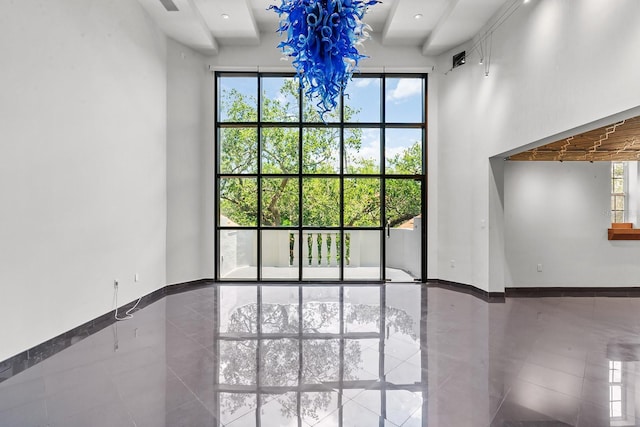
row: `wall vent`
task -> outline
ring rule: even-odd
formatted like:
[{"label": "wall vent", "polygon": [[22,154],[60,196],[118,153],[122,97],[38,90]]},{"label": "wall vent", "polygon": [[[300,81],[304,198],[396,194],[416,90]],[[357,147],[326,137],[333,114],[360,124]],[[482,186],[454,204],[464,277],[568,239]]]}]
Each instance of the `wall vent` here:
[{"label": "wall vent", "polygon": [[452,63],[452,68],[455,68],[466,63],[466,51],[463,51],[459,53],[454,55],[453,54]]}]

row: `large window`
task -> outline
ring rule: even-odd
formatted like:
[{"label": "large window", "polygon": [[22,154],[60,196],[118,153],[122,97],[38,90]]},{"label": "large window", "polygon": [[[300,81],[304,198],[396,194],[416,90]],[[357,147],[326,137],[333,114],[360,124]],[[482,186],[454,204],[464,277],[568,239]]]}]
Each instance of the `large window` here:
[{"label": "large window", "polygon": [[216,73],[216,224],[217,246],[216,278],[232,280],[353,280],[378,281],[399,277],[403,280],[421,280],[425,271],[423,257],[425,238],[421,220],[424,213],[426,109],[426,75],[357,75],[340,101],[340,107],[322,119],[300,89],[294,75],[265,73]]}]

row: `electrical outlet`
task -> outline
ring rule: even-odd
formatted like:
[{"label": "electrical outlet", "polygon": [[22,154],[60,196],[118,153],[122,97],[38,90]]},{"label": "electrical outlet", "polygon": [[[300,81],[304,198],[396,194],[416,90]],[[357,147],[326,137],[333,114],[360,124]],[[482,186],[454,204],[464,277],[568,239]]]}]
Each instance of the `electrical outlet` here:
[{"label": "electrical outlet", "polygon": [[537,264],[537,270],[538,272],[542,272],[543,270],[543,265],[541,264]]},{"label": "electrical outlet", "polygon": [[455,261],[456,260],[452,259],[450,261],[450,266],[451,268],[455,268]]},{"label": "electrical outlet", "polygon": [[114,287],[117,288],[119,284],[118,281],[119,280],[114,280]]},{"label": "electrical outlet", "polygon": [[137,272],[134,276],[134,281],[137,282],[139,281],[139,275]]}]

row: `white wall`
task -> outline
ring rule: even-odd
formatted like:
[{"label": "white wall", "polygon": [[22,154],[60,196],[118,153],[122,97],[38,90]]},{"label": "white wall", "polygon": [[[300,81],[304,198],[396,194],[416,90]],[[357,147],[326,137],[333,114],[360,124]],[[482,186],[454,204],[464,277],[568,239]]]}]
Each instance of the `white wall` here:
[{"label": "white wall", "polygon": [[[610,162],[505,162],[505,247],[507,255],[507,287],[569,286],[640,286],[640,244],[636,241],[608,241],[607,230],[610,226]],[[542,264],[542,272],[537,272],[537,264]]]},{"label": "white wall", "polygon": [[[494,34],[489,78],[484,77],[483,67],[477,65],[478,55],[469,51],[468,63],[445,75],[441,73],[436,77],[438,86],[438,170],[436,178],[438,185],[438,276],[442,279],[472,284],[488,291],[502,291],[505,281],[497,275],[492,257],[502,257],[499,244],[490,244],[490,236],[498,237],[502,234],[491,229],[504,227],[495,211],[500,210],[499,185],[494,182],[489,158],[606,117],[629,110],[640,105],[640,57],[629,53],[636,51],[640,37],[640,27],[636,22],[640,12],[640,2],[633,0],[564,2],[555,0],[538,0],[521,6]],[[448,70],[452,54],[471,46],[465,45],[439,57],[438,70]],[[454,260],[455,267],[450,267],[450,260]]]},{"label": "white wall", "polygon": [[[124,0],[21,0],[4,3],[0,19],[0,142],[0,284],[2,291],[0,302],[0,360],[3,360],[113,309],[113,279],[120,280],[120,305],[165,285],[166,167],[166,40],[136,2]],[[139,273],[140,281],[134,284],[134,273]]]},{"label": "white wall", "polygon": [[213,277],[213,224],[214,220],[212,200],[213,194],[213,173],[211,159],[213,151],[213,77],[200,54],[170,39],[168,43],[167,62],[167,264],[167,283],[172,284]]}]

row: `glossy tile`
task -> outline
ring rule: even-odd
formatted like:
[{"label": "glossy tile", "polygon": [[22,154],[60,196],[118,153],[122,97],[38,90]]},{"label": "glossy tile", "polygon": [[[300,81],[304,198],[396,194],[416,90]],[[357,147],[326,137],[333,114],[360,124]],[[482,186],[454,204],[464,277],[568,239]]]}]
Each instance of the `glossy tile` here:
[{"label": "glossy tile", "polygon": [[502,304],[490,304],[475,296],[441,288],[416,285],[217,285],[168,295],[136,312],[132,320],[105,325],[97,331],[90,325],[33,350],[21,369],[5,362],[0,368],[0,426],[213,426],[217,427],[276,426],[427,426],[431,427],[586,426],[637,425],[636,412],[640,412],[640,329],[640,299],[587,297],[509,298]]}]

